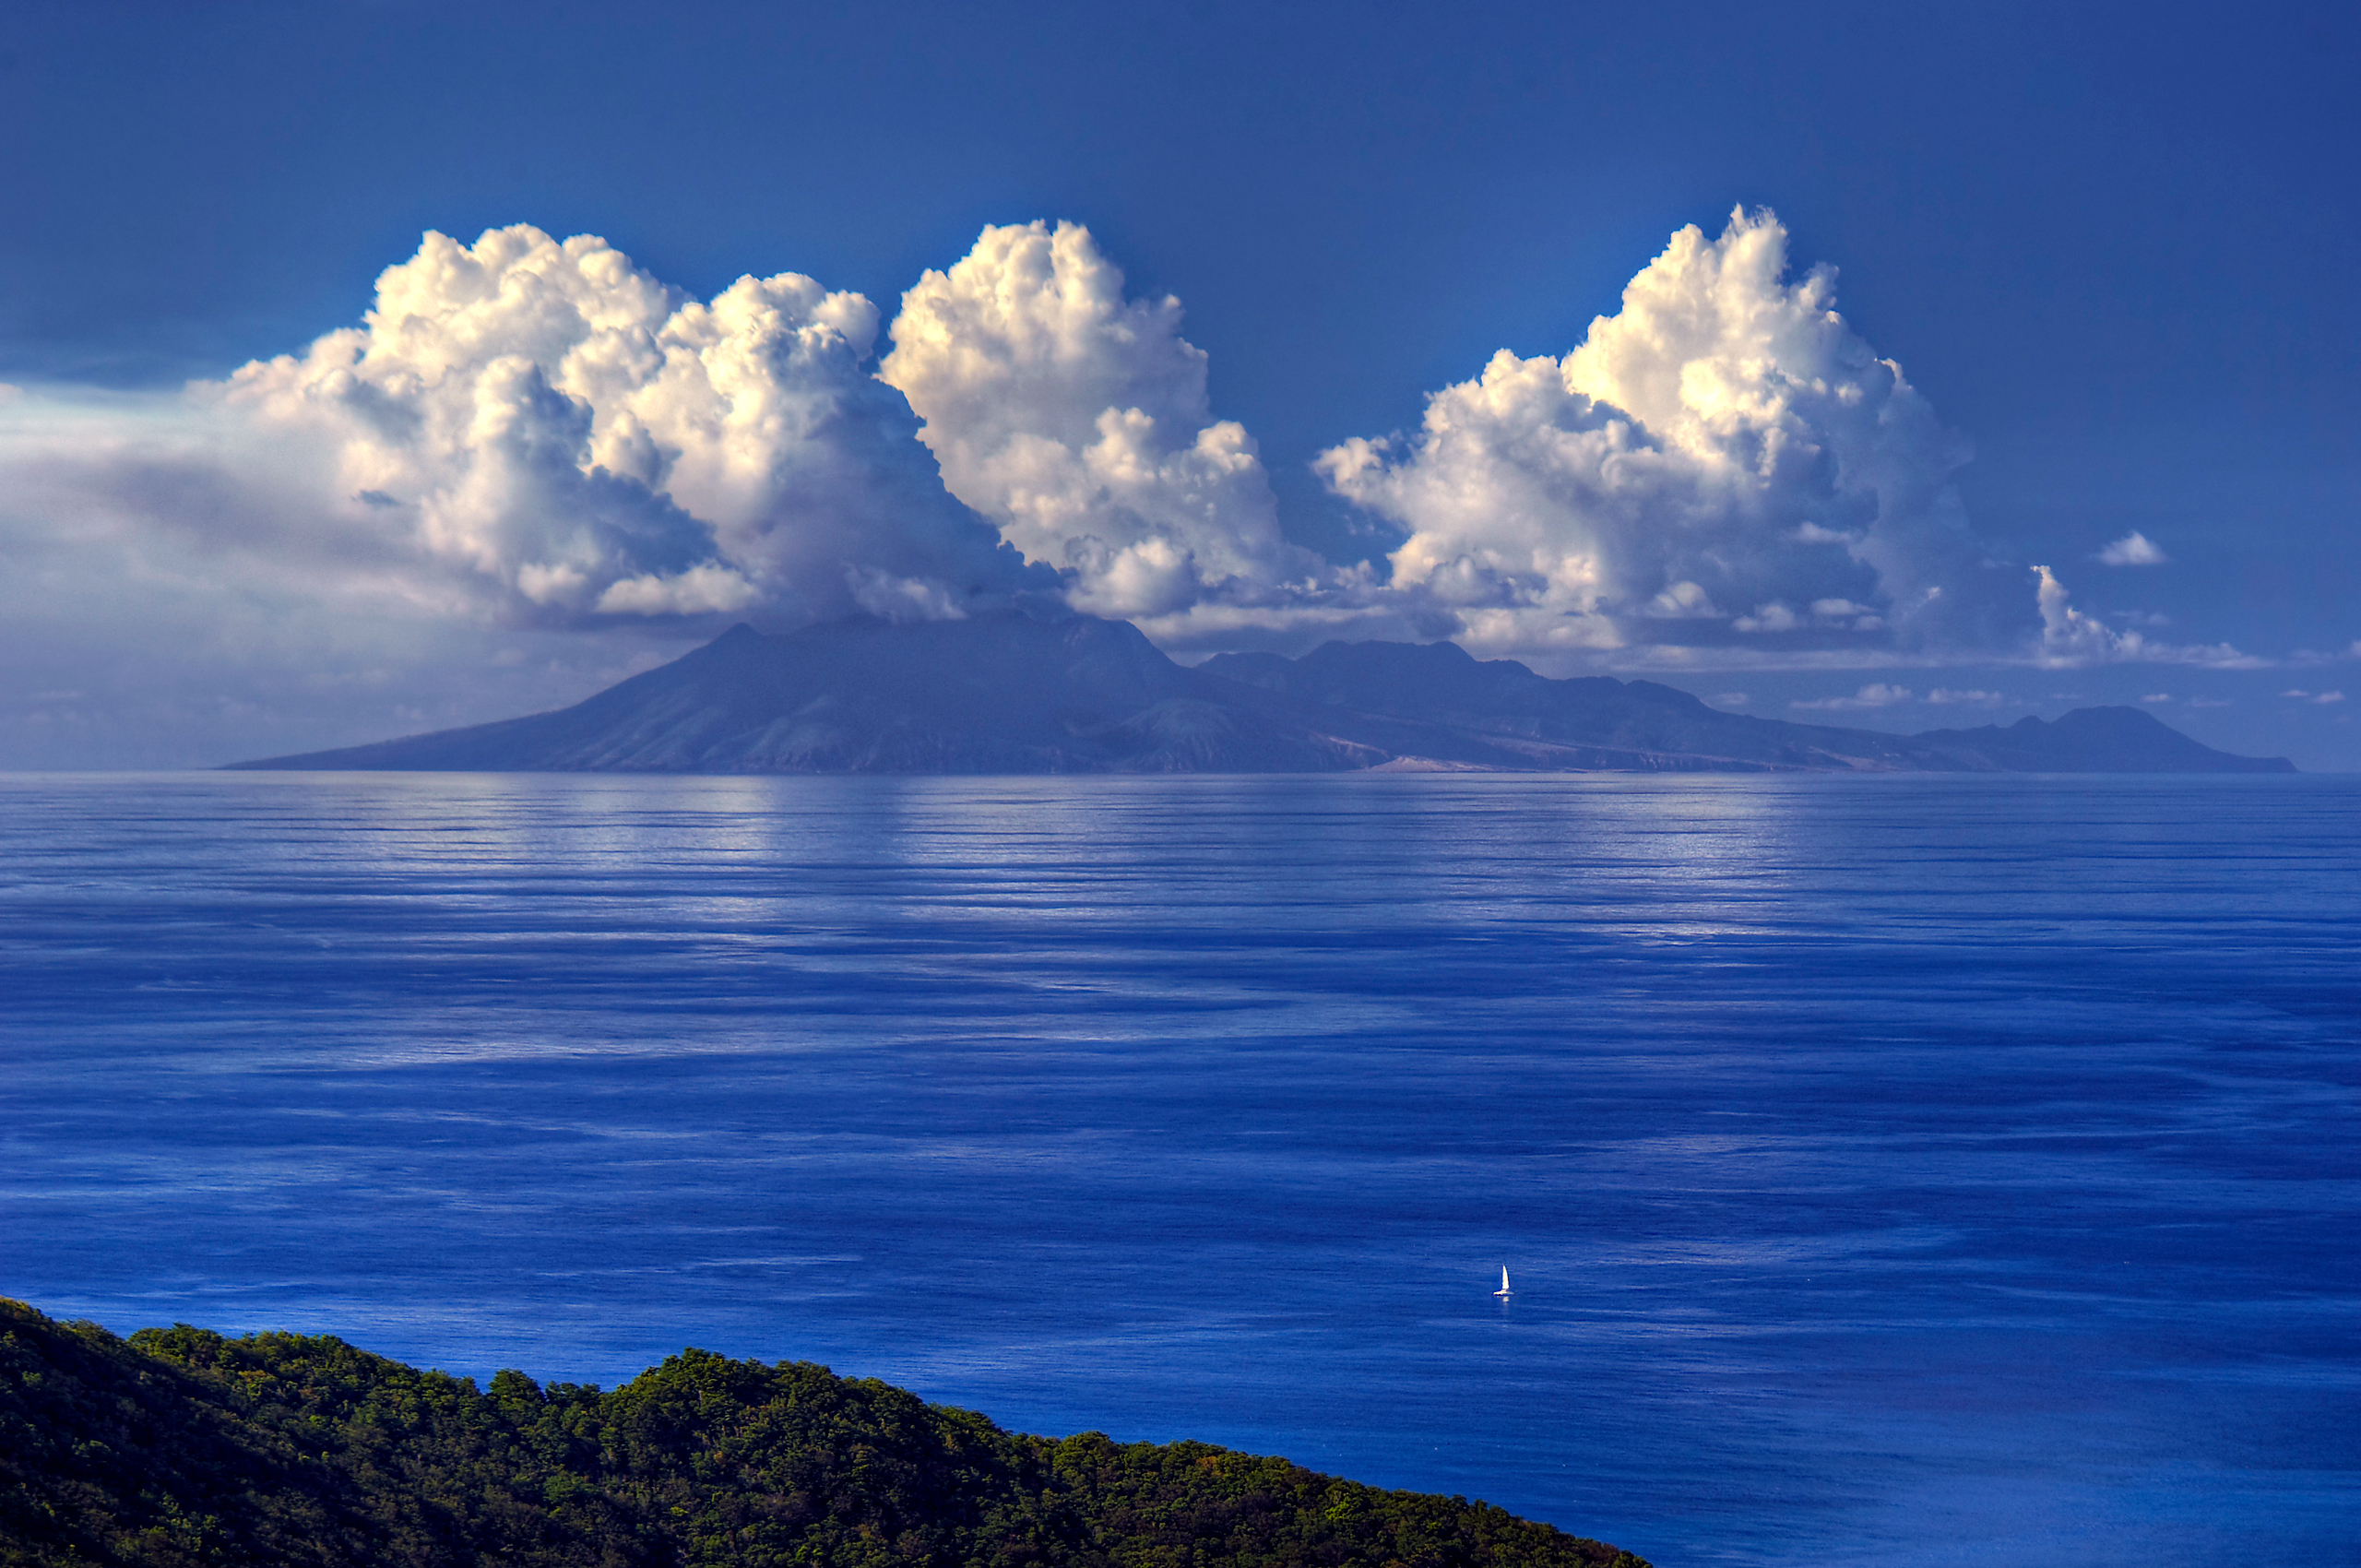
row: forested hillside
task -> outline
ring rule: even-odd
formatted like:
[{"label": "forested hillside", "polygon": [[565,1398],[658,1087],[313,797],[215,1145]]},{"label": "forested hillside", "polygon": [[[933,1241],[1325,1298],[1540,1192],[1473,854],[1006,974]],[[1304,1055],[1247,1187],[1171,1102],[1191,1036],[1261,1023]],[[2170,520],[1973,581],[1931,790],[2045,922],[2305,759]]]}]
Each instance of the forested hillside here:
[{"label": "forested hillside", "polygon": [[1096,1432],[1058,1441],[1005,1432],[979,1414],[933,1406],[879,1381],[842,1379],[812,1363],[764,1364],[689,1349],[611,1392],[501,1372],[488,1387],[375,1357],[332,1337],[264,1334],[236,1340],[183,1326],[118,1337],[91,1324],[59,1324],[18,1302],[0,1301],[0,1565],[130,1564],[693,1564],[990,1568],[1646,1568],[1640,1559],[1477,1503],[1372,1488],[1199,1443],[1120,1444]]}]

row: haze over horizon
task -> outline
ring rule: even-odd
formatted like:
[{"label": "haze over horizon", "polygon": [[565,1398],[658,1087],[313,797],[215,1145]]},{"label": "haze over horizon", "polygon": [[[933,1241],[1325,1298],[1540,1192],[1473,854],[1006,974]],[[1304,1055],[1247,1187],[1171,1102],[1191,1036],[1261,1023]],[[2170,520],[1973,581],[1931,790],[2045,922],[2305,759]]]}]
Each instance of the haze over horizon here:
[{"label": "haze over horizon", "polygon": [[[1811,48],[1736,6],[1712,51],[1673,22],[1512,9],[1401,62],[1420,11],[1375,11],[1354,38],[1225,7],[1131,25],[1077,9],[1033,30],[922,9],[879,40],[842,23],[691,6],[681,39],[600,9],[531,72],[521,65],[551,18],[423,6],[37,19],[11,55],[17,223],[0,244],[0,558],[7,561],[0,768],[188,766],[362,742],[561,707],[745,620],[776,630],[857,612],[933,619],[1021,599],[1134,622],[1178,658],[1362,638],[1455,641],[1478,657],[1668,681],[1733,710],[1911,731],[2132,702],[2219,748],[2361,768],[2346,692],[2357,677],[2361,423],[2345,371],[2358,307],[2333,288],[2357,224],[2333,63],[2354,57],[2350,21],[2253,19],[2230,40],[2104,9],[1902,23],[1850,10]],[[682,101],[623,136],[598,110],[632,69]],[[191,97],[175,47],[231,85],[300,71],[279,114],[235,91]],[[442,123],[465,103],[474,148]]]}]

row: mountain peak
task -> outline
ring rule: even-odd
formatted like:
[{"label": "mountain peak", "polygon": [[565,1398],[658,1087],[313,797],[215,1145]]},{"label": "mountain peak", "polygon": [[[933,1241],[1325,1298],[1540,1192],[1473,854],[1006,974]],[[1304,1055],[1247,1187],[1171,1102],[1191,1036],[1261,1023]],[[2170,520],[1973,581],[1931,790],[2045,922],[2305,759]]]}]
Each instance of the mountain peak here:
[{"label": "mountain peak", "polygon": [[1304,772],[1375,767],[1571,771],[2293,771],[2285,760],[2235,757],[2209,749],[2135,708],[2084,708],[2058,719],[1904,736],[1724,714],[1678,688],[1600,676],[1552,681],[1510,660],[1479,661],[1453,643],[1330,642],[1298,659],[1268,654],[1221,655],[1191,671],[1173,662],[1130,623],[1076,615],[1040,617],[1013,607],[955,620],[898,624],[868,617],[767,636],[741,622],[698,650],[558,712],[335,751],[237,765],[257,768],[753,773]]}]

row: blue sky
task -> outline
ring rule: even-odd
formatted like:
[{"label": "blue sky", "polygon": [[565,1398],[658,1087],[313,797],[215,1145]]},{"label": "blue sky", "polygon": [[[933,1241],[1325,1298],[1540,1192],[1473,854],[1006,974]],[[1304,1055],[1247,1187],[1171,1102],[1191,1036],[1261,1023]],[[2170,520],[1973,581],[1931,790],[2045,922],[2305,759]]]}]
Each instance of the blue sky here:
[{"label": "blue sky", "polygon": [[[2361,398],[2355,396],[2358,23],[2340,8],[1192,6],[1185,7],[332,5],[21,7],[0,57],[0,559],[7,562],[0,766],[164,766],[354,741],[566,702],[742,614],[771,621],[1004,588],[1062,567],[1075,603],[1135,615],[1178,654],[1360,636],[1444,635],[1546,668],[1653,674],[1756,713],[1918,729],[2132,700],[2213,744],[2361,767],[2344,691],[2361,704]],[[488,470],[480,450],[386,455],[314,417],[327,369],[218,397],[184,392],[356,325],[430,229],[459,243],[513,224],[605,238],[671,305],[790,271],[874,305],[870,326],[811,303],[860,362],[797,361],[854,444],[764,450],[769,490],[720,500],[729,455],[536,493],[531,507],[604,509],[608,531],[563,562],[522,501],[451,543]],[[1785,419],[1841,468],[1908,470],[1874,501],[1926,513],[1883,545],[1862,485],[1798,469],[1710,511],[1739,437],[1604,521],[1583,511],[1604,469],[1506,445],[1535,418],[1569,441],[1627,411],[1652,457],[1680,441],[1640,399],[1643,341],[1728,380],[1756,363],[1732,337],[1689,343],[1623,295],[1691,224],[1705,249],[1657,278],[1675,292],[1738,255],[1732,209],[1774,212],[1790,291],[1826,265],[1844,335],[1774,368],[1790,383],[1866,374]],[[1430,397],[1474,384],[1502,348],[1528,367],[1581,348],[1596,316],[1620,319],[1623,347],[1565,374],[1578,409],[1463,397],[1453,436],[1419,445]],[[1088,322],[974,320],[1028,266],[1104,296]],[[574,387],[552,359],[540,368],[585,473],[624,405]],[[1131,456],[1162,463],[1143,490],[1113,483],[1097,412],[1145,410]],[[948,276],[927,317],[949,337],[886,358],[915,328],[902,297],[931,269]],[[540,351],[504,339],[483,350],[466,397],[532,398],[493,356]],[[623,391],[660,449],[693,415],[637,383]],[[1493,523],[1547,491],[1547,561]],[[1087,243],[1010,240],[986,257],[979,232],[1038,221],[1086,228]],[[1908,407],[1865,435],[1836,428],[1857,394]],[[2040,620],[2034,564],[2049,565],[2077,621]],[[1097,334],[1089,355],[1025,359],[1068,328]],[[1020,361],[1006,384],[963,380],[977,353]],[[1395,436],[1359,469],[1322,456]],[[1741,305],[1804,308],[1756,279]]]}]

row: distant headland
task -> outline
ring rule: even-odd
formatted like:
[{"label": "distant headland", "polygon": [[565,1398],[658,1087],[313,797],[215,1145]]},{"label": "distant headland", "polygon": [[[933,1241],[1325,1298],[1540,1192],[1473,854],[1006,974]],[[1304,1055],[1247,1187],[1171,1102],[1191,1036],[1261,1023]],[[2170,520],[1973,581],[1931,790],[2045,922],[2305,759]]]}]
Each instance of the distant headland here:
[{"label": "distant headland", "polygon": [[184,1326],[119,1337],[92,1324],[60,1324],[17,1301],[0,1302],[0,1560],[27,1568],[209,1562],[346,1568],[490,1561],[544,1568],[800,1563],[1072,1568],[1117,1563],[1252,1562],[1280,1568],[1390,1563],[1460,1568],[1649,1568],[1638,1556],[1464,1499],[1382,1490],[1202,1443],[1119,1443],[1095,1431],[1062,1440],[1010,1433],[978,1413],[933,1405],[879,1381],[844,1379],[811,1363],[736,1360],[691,1348],[610,1392],[501,1371],[488,1386],[375,1357],[334,1337],[267,1334],[234,1339]]},{"label": "distant headland", "polygon": [[1550,680],[1514,661],[1478,661],[1453,644],[1330,643],[1297,659],[1272,654],[1223,654],[1192,670],[1172,661],[1129,623],[1082,617],[1041,619],[1014,611],[906,624],[864,618],[767,636],[740,624],[706,646],[564,710],[360,746],[235,764],[252,769],[840,774],[1230,773],[1394,771],[2293,773],[2289,761],[2215,752],[2133,707],[2090,707],[2057,719],[1904,735],[1726,714],[1669,685],[1602,677]]}]

